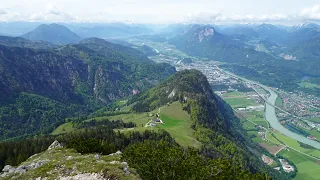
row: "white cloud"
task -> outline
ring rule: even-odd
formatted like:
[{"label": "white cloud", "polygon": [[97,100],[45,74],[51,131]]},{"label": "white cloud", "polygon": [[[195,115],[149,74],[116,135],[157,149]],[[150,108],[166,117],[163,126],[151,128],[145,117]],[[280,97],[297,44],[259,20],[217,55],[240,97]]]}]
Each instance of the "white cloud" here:
[{"label": "white cloud", "polygon": [[4,9],[0,9],[0,16],[3,15],[7,14],[7,11]]},{"label": "white cloud", "polygon": [[180,22],[193,23],[259,23],[263,22],[270,23],[296,23],[307,20],[320,21],[320,5],[315,5],[318,0],[308,0],[304,3],[308,8],[304,9],[300,8],[301,3],[298,3],[299,0],[292,1],[292,0],[281,1],[281,3],[263,3],[253,4],[251,0],[236,1],[232,0],[217,1],[207,0],[163,0],[159,1],[141,0],[48,0],[2,0],[0,11],[0,21],[32,21],[55,22],[112,22],[116,21],[123,22],[148,23],[176,23]]},{"label": "white cloud", "polygon": [[20,20],[21,17],[19,13],[3,9],[0,9],[0,21],[15,21]]},{"label": "white cloud", "polygon": [[28,19],[26,20],[31,21],[42,21],[51,22],[49,21],[56,22],[74,21],[77,20],[75,19],[77,18],[63,11],[52,4],[47,4],[45,9],[44,12],[41,12],[29,15]]},{"label": "white cloud", "polygon": [[205,13],[201,13],[189,14],[186,18],[186,22],[191,23],[201,23],[205,24],[216,23],[247,23],[268,22],[278,22],[287,21],[291,19],[293,18],[283,14],[275,14],[256,16],[251,14],[243,15],[236,15],[226,16],[221,13],[217,13],[213,12],[212,13],[206,12]]},{"label": "white cloud", "polygon": [[199,23],[208,24],[213,23],[219,21],[219,20],[222,16],[222,14],[217,12],[201,12],[199,13],[190,13],[185,17],[185,21],[188,23]]},{"label": "white cloud", "polygon": [[317,4],[310,8],[306,8],[301,11],[300,16],[302,18],[306,20],[316,21],[320,21],[320,4]]}]

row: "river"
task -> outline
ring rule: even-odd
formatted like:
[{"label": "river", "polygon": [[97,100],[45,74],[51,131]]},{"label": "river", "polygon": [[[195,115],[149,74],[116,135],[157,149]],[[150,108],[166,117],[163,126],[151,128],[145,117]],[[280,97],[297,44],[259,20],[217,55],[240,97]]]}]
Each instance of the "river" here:
[{"label": "river", "polygon": [[320,143],[309,139],[304,136],[300,135],[289,130],[282,125],[280,123],[276,115],[275,103],[278,96],[272,89],[264,85],[254,82],[242,77],[236,75],[225,71],[221,69],[220,70],[230,75],[238,78],[248,82],[252,84],[255,84],[261,87],[270,93],[270,97],[266,100],[265,117],[266,119],[269,123],[271,127],[285,135],[300,142],[307,144],[314,147],[318,149],[320,149]]}]

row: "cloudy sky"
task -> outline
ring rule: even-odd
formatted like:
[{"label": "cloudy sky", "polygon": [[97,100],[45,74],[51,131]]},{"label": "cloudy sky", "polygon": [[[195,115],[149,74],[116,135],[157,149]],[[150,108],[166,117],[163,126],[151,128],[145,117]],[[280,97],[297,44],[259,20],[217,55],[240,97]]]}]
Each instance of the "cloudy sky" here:
[{"label": "cloudy sky", "polygon": [[156,0],[63,0],[0,0],[0,21],[30,21],[53,22],[115,22],[113,21],[140,23],[173,23],[182,22],[189,23],[193,22],[202,23],[259,23],[259,22],[292,24],[307,21],[311,21],[320,23],[320,4],[319,0]]}]

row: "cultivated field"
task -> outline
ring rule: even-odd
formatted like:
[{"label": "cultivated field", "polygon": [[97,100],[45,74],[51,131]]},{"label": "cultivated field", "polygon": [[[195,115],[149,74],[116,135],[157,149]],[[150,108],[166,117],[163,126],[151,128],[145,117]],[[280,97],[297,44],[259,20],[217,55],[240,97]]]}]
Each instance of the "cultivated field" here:
[{"label": "cultivated field", "polygon": [[298,170],[297,176],[296,176],[295,180],[319,180],[320,176],[320,165],[316,163],[316,161],[315,160],[308,157],[297,152],[292,150],[288,151],[286,150],[282,150],[279,154],[287,158],[295,164]]}]

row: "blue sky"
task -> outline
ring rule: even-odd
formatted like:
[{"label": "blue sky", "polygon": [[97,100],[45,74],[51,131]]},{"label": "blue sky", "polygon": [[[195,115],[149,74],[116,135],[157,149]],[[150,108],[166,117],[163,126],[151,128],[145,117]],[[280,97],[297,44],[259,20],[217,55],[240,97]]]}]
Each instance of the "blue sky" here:
[{"label": "blue sky", "polygon": [[268,23],[293,24],[308,21],[320,22],[320,4],[319,0],[218,0],[145,0],[1,0],[0,13],[0,21],[30,21],[53,22],[115,22],[113,21],[140,23],[177,23],[182,22],[187,23],[191,23],[195,22],[200,23],[257,23],[263,22]]}]

